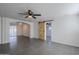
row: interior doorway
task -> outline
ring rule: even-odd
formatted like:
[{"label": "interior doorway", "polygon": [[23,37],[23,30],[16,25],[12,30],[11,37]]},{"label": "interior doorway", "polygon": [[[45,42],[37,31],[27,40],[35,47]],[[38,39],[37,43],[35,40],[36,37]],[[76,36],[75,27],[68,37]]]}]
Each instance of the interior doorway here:
[{"label": "interior doorway", "polygon": [[12,23],[10,23],[9,32],[9,36],[10,42],[14,43],[14,41],[15,41],[17,37],[16,38],[17,34],[17,31],[16,24]]},{"label": "interior doorway", "polygon": [[[9,39],[10,47],[11,49],[15,49],[17,47],[18,43],[22,43],[23,40],[27,41],[30,37],[30,25],[22,22],[16,22],[14,23],[10,23],[9,30]],[[28,37],[28,38],[27,39],[27,37]]]},{"label": "interior doorway", "polygon": [[46,42],[51,42],[52,40],[52,22],[50,21],[48,22],[41,22],[37,23],[39,24],[39,39],[44,40],[48,41]]},{"label": "interior doorway", "polygon": [[16,36],[24,36],[22,37],[26,36],[24,37],[30,37],[30,25],[25,23],[19,22],[15,22],[17,23],[10,23],[9,30],[9,37],[11,40],[12,41],[18,37]]},{"label": "interior doorway", "polygon": [[27,37],[30,38],[30,25],[29,24],[18,22],[20,23],[17,23],[16,27],[17,25],[17,36]]},{"label": "interior doorway", "polygon": [[46,22],[45,25],[45,39],[47,42],[51,42],[52,38],[51,35],[52,37],[52,26],[51,22]]},{"label": "interior doorway", "polygon": [[9,38],[10,48],[13,48],[11,49],[15,48],[15,47],[17,43],[17,30],[16,23],[10,23],[9,30]]}]

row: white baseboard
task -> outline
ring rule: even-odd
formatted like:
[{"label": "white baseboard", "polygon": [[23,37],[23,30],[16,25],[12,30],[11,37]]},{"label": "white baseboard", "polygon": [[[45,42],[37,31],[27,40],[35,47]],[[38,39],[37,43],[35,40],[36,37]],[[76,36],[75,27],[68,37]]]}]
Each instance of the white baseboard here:
[{"label": "white baseboard", "polygon": [[79,47],[79,46],[73,45],[75,44],[70,44],[62,42],[52,41],[53,42],[66,45],[75,47]]}]

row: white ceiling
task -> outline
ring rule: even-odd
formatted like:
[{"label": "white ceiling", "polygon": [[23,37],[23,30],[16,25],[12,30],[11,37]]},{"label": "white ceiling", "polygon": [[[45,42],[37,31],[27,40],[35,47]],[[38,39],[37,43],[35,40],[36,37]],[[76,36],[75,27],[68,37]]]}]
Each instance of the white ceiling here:
[{"label": "white ceiling", "polygon": [[37,21],[46,20],[52,20],[56,18],[61,17],[65,15],[70,15],[79,13],[79,4],[76,3],[76,4],[71,3],[73,4],[69,3],[71,4],[67,3],[0,3],[0,16],[3,16],[17,19],[28,20],[26,21],[30,20],[28,21],[32,21],[35,19],[31,20],[33,19],[27,19],[23,18],[23,16],[18,14],[18,13],[25,12],[25,10],[31,9],[34,13],[38,13],[39,15],[39,12],[42,16],[37,17],[36,21],[37,19]]}]

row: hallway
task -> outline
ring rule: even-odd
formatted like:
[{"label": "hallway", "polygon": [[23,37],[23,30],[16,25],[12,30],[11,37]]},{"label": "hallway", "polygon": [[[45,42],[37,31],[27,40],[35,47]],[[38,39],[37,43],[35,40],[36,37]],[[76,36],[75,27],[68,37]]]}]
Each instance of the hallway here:
[{"label": "hallway", "polygon": [[65,45],[53,42],[50,42],[50,45],[47,41],[43,41],[36,39],[32,39],[24,37],[18,37],[17,39],[17,43],[13,43],[7,44],[2,45],[2,47],[0,46],[2,49],[0,49],[0,54],[14,55],[74,55],[75,53],[75,55],[79,54],[79,48]]}]

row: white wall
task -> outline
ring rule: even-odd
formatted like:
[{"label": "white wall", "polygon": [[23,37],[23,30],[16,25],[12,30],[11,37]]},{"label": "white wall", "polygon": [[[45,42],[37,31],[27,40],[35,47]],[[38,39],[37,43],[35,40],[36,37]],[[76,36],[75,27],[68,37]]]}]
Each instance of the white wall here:
[{"label": "white wall", "polygon": [[1,43],[1,16],[0,18],[0,45]]},{"label": "white wall", "polygon": [[8,23],[9,21],[3,17],[1,17],[1,27],[2,29],[1,30],[2,34],[1,32],[1,37],[2,41],[1,39],[1,44],[8,43],[9,42],[8,38],[9,39],[8,35],[9,33],[8,28],[9,30],[9,24]]},{"label": "white wall", "polygon": [[38,31],[39,33],[38,28],[38,22],[35,22],[33,23],[34,27],[33,25],[34,29],[33,31],[34,33],[34,38],[39,38],[38,34],[39,36]]},{"label": "white wall", "polygon": [[52,36],[52,41],[56,42],[70,45],[79,47],[79,17],[75,15],[72,15],[68,16],[64,16],[60,18],[56,19],[54,19],[56,20],[52,22],[52,29],[53,27]]},{"label": "white wall", "polygon": [[1,37],[2,41],[1,44],[8,43],[9,43],[9,27],[11,22],[23,22],[29,24],[30,24],[30,38],[37,38],[37,32],[36,28],[38,27],[35,27],[36,24],[32,22],[25,21],[14,19],[5,17],[1,17],[2,19],[2,24],[3,22],[2,26],[3,28],[1,29],[4,29],[0,32],[2,32],[1,36],[2,34],[2,39]]}]

